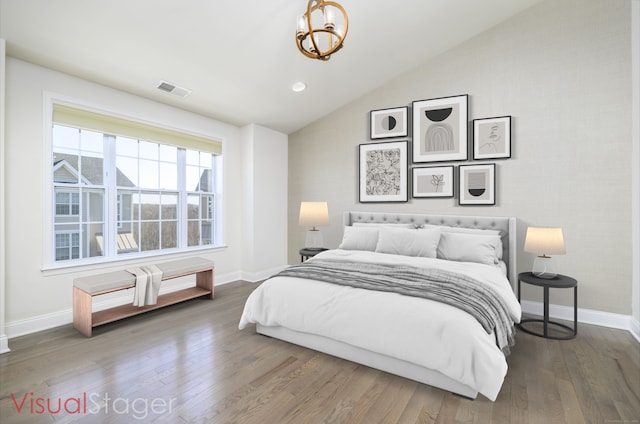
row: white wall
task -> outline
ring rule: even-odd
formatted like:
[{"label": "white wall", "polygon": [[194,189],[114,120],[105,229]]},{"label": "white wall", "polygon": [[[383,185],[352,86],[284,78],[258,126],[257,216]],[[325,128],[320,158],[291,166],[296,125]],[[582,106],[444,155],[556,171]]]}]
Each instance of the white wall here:
[{"label": "white wall", "polygon": [[4,353],[8,351],[8,340],[5,327],[5,283],[6,279],[5,266],[5,256],[6,246],[5,242],[6,238],[5,233],[5,172],[5,139],[4,135],[5,131],[5,81],[6,43],[4,39],[0,39],[0,353]]},{"label": "white wall", "polygon": [[[322,230],[327,247],[337,247],[341,237],[341,214],[343,210],[390,211],[509,216],[518,217],[519,272],[531,269],[533,256],[522,251],[526,226],[561,226],[564,230],[568,254],[556,258],[561,272],[579,280],[579,306],[583,309],[630,316],[632,287],[631,228],[632,224],[631,47],[630,1],[584,0],[548,0],[483,33],[291,135],[289,146],[289,260],[294,261],[304,238],[303,230],[296,225],[294,212],[302,199],[310,198],[329,201],[331,226]],[[460,94],[470,94],[469,119],[507,115],[513,115],[513,157],[507,160],[485,161],[497,163],[497,205],[490,207],[462,207],[453,199],[413,199],[403,204],[359,204],[357,189],[358,144],[369,142],[368,126],[370,110],[410,105],[412,101]],[[572,305],[571,290],[552,292],[552,302],[561,305]],[[541,300],[541,293],[533,287],[523,289],[524,300]]]},{"label": "white wall", "polygon": [[249,125],[241,129],[243,168],[243,196],[244,200],[243,213],[243,278],[252,281],[257,281],[267,277],[287,264],[287,177],[288,139],[286,135],[258,125]]},{"label": "white wall", "polygon": [[636,337],[640,341],[640,0],[632,0],[632,7],[632,97],[632,120],[633,154],[632,159],[633,185],[632,200],[633,204],[632,209],[632,217],[633,257],[633,288],[632,293],[633,327],[633,331]]},{"label": "white wall", "polygon": [[[6,269],[3,269],[6,285],[4,303],[7,333],[10,337],[71,322],[72,286],[74,277],[93,274],[98,271],[121,269],[135,261],[113,263],[109,266],[91,266],[59,270],[43,270],[42,245],[51,242],[44,230],[43,208],[46,191],[44,173],[49,172],[49,159],[44,157],[44,135],[43,98],[46,93],[53,93],[119,112],[126,116],[135,117],[223,140],[224,169],[223,210],[225,248],[199,251],[198,255],[214,260],[216,268],[216,284],[237,280],[242,276],[243,252],[243,194],[242,174],[245,163],[242,156],[240,128],[142,98],[12,58],[8,56],[6,74],[6,116],[4,165],[6,169],[5,208],[6,215],[5,256]],[[262,226],[260,237],[273,238],[273,245],[285,252],[286,240],[282,240],[277,228]],[[281,265],[285,262],[274,256],[261,256],[254,264],[253,272],[258,272],[260,266],[270,269]],[[255,145],[264,136],[270,145],[284,138],[286,148],[286,135],[268,133],[258,129],[254,135]],[[260,187],[272,191],[273,198],[286,197],[286,182],[280,186]],[[174,254],[134,263],[143,263],[180,258],[186,254]],[[165,286],[188,284],[188,278]]]}]

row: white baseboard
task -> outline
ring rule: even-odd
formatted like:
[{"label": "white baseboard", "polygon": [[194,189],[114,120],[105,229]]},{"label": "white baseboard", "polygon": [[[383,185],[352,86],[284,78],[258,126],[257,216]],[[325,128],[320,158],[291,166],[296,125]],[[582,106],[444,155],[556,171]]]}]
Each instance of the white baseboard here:
[{"label": "white baseboard", "polygon": [[[0,354],[9,351],[8,339],[37,332],[72,323],[73,319],[72,309],[68,309],[23,320],[14,321],[6,324],[6,336],[0,336]],[[640,322],[629,316],[579,308],[578,313],[578,323],[590,324],[629,331],[640,344]],[[214,282],[217,286],[240,280],[255,282],[261,281],[280,271],[284,266],[274,269],[256,273],[232,273],[216,277]],[[558,305],[550,304],[549,313],[551,318],[569,321],[573,321],[573,307]],[[127,303],[131,301],[131,296],[127,295],[104,301],[94,303],[94,310],[101,310]],[[522,305],[523,313],[542,316],[543,312],[543,303],[523,300]],[[185,283],[181,285],[172,286],[171,291],[189,287],[192,283]]]},{"label": "white baseboard", "polygon": [[[597,325],[610,328],[628,330],[640,343],[640,326],[636,320],[631,316],[578,308],[578,323]],[[549,318],[569,321],[573,321],[574,317],[574,310],[572,306],[568,306],[549,304]],[[523,313],[541,316],[543,315],[543,303],[523,300],[521,303]]]},{"label": "white baseboard", "polygon": [[1,337],[0,335],[0,354],[6,353],[10,351],[9,347],[8,346],[8,338],[6,335],[2,335]]},{"label": "white baseboard", "polygon": [[[52,313],[7,323],[5,329],[8,339],[21,336],[73,323],[73,313],[72,309],[67,309]],[[97,301],[93,303],[93,311],[99,311],[132,302],[132,294],[127,290],[124,295],[101,301]],[[236,272],[227,275],[215,276],[215,286],[223,285],[240,279]],[[174,285],[169,289],[160,293],[162,294],[194,286],[192,281]],[[0,353],[4,353],[2,350],[3,345],[0,337]],[[9,351],[8,345],[6,348]]]},{"label": "white baseboard", "polygon": [[639,321],[632,317],[631,322],[631,326],[630,330],[631,334],[635,337],[638,342],[640,343],[640,321]]},{"label": "white baseboard", "polygon": [[45,330],[72,323],[72,310],[70,309],[47,314],[41,315],[35,317],[9,322],[6,324],[5,328],[8,338],[12,338],[29,334]]}]

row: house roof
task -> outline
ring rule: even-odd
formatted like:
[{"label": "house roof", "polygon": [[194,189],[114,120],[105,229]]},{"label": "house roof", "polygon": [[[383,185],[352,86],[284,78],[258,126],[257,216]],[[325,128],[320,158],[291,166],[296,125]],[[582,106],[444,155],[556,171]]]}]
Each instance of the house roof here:
[{"label": "house roof", "polygon": [[[78,161],[79,156],[75,155],[67,154],[56,152],[53,157],[54,171],[54,182],[62,182],[64,183],[77,182],[77,178],[79,166]],[[103,165],[103,159],[98,157],[82,156],[82,166],[81,177],[84,183],[95,185],[102,185]],[[116,184],[121,187],[137,187],[120,169],[116,168]],[[75,181],[68,177],[71,175],[75,177]]]}]

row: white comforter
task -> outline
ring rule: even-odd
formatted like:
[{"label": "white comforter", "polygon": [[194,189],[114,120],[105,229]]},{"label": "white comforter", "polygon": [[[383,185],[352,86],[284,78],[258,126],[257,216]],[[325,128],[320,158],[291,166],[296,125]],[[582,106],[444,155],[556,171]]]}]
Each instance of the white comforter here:
[{"label": "white comforter", "polygon": [[[249,323],[257,323],[267,326],[281,326],[295,331],[323,336],[435,370],[476,390],[491,400],[495,400],[501,388],[507,369],[506,359],[496,344],[494,334],[488,334],[472,316],[457,308],[426,299],[336,285],[317,281],[288,277],[274,277],[259,286],[248,298],[239,324],[241,330]],[[519,322],[521,314],[520,306],[502,269],[475,263],[446,261],[438,259],[409,257],[362,251],[332,250],[318,254],[310,261],[318,258],[379,263],[404,263],[421,267],[437,267],[466,274],[494,287],[505,299],[514,322]]]}]

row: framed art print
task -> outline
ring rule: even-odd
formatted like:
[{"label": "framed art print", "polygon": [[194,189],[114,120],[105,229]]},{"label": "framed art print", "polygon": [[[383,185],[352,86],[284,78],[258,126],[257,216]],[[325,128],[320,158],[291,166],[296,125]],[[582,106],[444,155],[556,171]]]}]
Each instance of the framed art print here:
[{"label": "framed art print", "polygon": [[398,141],[396,142],[368,143],[359,145],[359,202],[408,202],[407,185],[408,163],[408,141]]},{"label": "framed art print", "polygon": [[467,160],[468,130],[468,94],[456,96],[432,99],[413,102],[413,163],[463,160]]},{"label": "framed art print", "polygon": [[473,159],[486,159],[511,158],[511,116],[498,117],[478,119],[473,120]]},{"label": "framed art print", "polygon": [[484,164],[480,165],[459,165],[459,205],[495,205],[496,201],[496,197],[495,193],[496,189],[495,164]]},{"label": "framed art print", "polygon": [[370,139],[378,139],[398,137],[404,137],[408,136],[408,107],[399,107],[395,108],[378,110],[372,110],[370,113]]},{"label": "framed art print", "polygon": [[412,168],[412,197],[417,198],[445,198],[454,196],[454,166],[440,166],[438,167],[422,167]]}]

